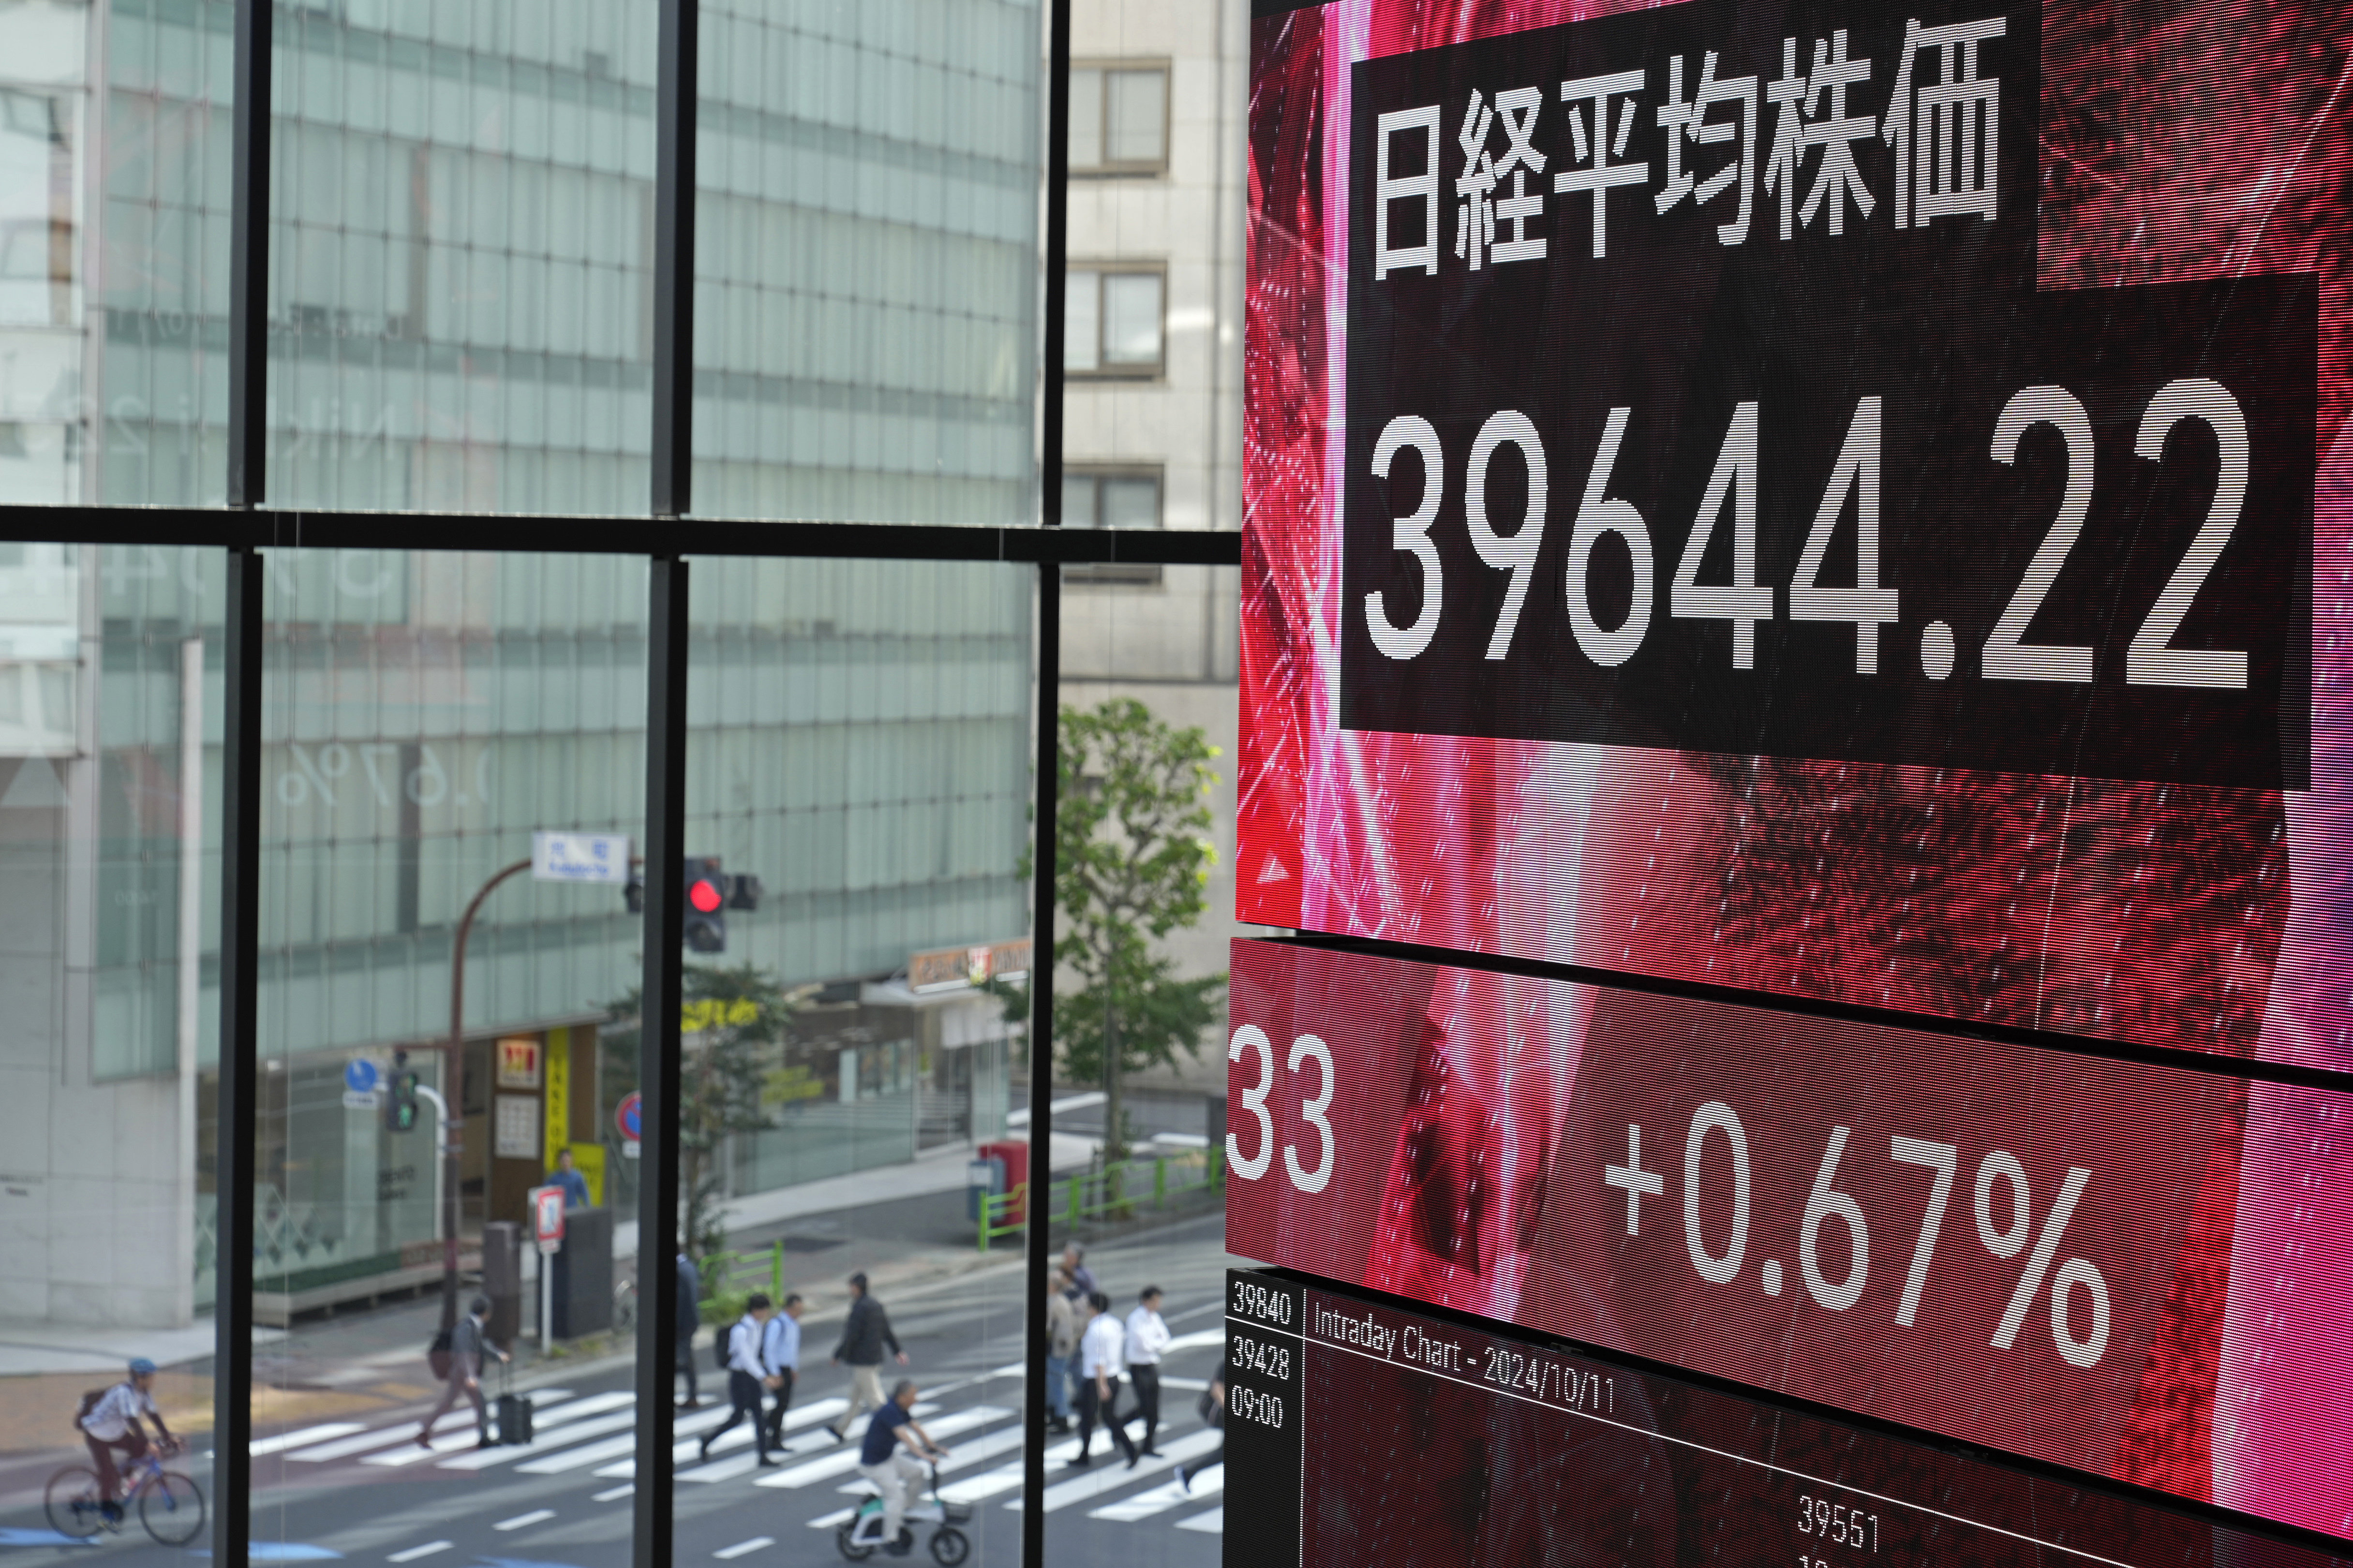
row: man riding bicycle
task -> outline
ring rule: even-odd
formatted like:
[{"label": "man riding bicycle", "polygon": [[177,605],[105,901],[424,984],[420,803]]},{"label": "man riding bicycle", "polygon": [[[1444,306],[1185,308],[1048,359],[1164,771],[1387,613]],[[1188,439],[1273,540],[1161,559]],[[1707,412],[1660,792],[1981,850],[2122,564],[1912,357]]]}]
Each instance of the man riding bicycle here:
[{"label": "man riding bicycle", "polygon": [[121,1522],[122,1487],[116,1450],[133,1464],[146,1455],[149,1444],[140,1421],[142,1415],[153,1420],[164,1452],[177,1447],[151,1394],[156,1373],[155,1363],[142,1356],[129,1363],[127,1380],[103,1392],[80,1415],[78,1422],[100,1477],[102,1512],[109,1522]]}]

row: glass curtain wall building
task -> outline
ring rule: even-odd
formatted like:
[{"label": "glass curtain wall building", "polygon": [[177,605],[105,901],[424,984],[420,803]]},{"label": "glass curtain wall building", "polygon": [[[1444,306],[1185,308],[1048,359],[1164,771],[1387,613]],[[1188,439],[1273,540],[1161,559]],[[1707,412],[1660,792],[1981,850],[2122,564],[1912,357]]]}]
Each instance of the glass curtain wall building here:
[{"label": "glass curtain wall building", "polygon": [[[279,508],[587,514],[642,511],[651,423],[657,6],[649,0],[335,0],[276,7],[267,477]],[[442,1082],[452,936],[470,899],[546,829],[631,834],[643,818],[645,600],[642,561],[291,548],[269,555],[260,1009],[265,1056],[257,1310],[280,1318],[438,1277],[429,1135],[344,1129],[345,1072],[410,1047],[427,1088]],[[1001,525],[1035,521],[1041,15],[1035,5],[745,4],[702,5],[695,472],[710,515]],[[826,1136],[747,1135],[724,1166],[733,1194],[912,1159],[919,1149],[1003,1131],[1007,1034],[993,999],[910,989],[910,956],[1024,936],[1032,607],[1021,582],[976,594],[872,562],[712,573],[694,599],[691,851],[765,887],[703,963],[753,963],[830,1012],[835,1034],[782,1106]],[[57,1145],[11,1209],[37,1261],[5,1284],[7,1318],[186,1325],[212,1294],[211,1120],[220,937],[215,900],[220,838],[220,555],[146,545],[9,545],[0,556],[0,834],[17,888],[12,963],[44,977],[12,1117],[102,1125],[157,1167],[87,1174]],[[217,505],[227,458],[232,5],[220,0],[33,0],[0,15],[0,498],[16,504]],[[642,937],[622,889],[522,883],[484,901],[465,972],[465,1226],[513,1219],[557,1148],[575,1147],[600,1202],[630,1199],[614,1110],[635,1082],[627,999]],[[69,1240],[90,1213],[138,1210],[157,1244],[92,1260]],[[505,1043],[529,1043],[539,1069],[500,1081]]]}]

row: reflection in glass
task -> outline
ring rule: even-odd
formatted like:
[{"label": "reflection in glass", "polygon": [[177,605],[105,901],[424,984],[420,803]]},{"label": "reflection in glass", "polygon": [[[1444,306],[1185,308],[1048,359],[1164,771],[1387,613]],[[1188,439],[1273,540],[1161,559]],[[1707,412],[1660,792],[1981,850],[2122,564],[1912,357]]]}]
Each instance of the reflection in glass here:
[{"label": "reflection in glass", "polygon": [[[131,1487],[121,1522],[142,1544],[189,1548],[193,1486],[210,1484],[200,1439],[210,1426],[210,1168],[198,1087],[216,1049],[216,946],[220,557],[216,552],[136,552],[57,543],[0,545],[0,993],[8,1002],[0,1054],[0,1233],[7,1237],[0,1311],[10,1375],[0,1378],[0,1419],[18,1434],[23,1490],[46,1493],[47,1525],[74,1537],[97,1536],[107,1523],[97,1467]],[[125,1386],[134,1356],[157,1363],[145,1394],[156,1402],[133,1435],[115,1405],[79,1426],[82,1394]],[[198,1455],[165,1455],[154,1443],[163,1432],[198,1438]],[[140,1504],[152,1497],[158,1532],[149,1540]],[[192,1481],[152,1479],[151,1461]]]},{"label": "reflection in glass", "polygon": [[[1027,974],[1032,569],[903,562],[695,562],[687,847],[701,863],[759,880],[757,902],[726,907],[723,952],[695,955],[687,969],[688,1219],[715,1343],[699,1353],[712,1427],[739,1447],[684,1464],[674,1550],[683,1561],[768,1535],[797,1560],[835,1559],[837,1536],[890,1471],[863,1460],[879,1399],[913,1378],[915,1421],[947,1450],[938,1479],[959,1520],[908,1513],[920,1554],[953,1553],[957,1537],[985,1563],[1017,1562],[1022,1433],[1018,1413],[1023,1326],[1018,1206],[1028,1173],[1018,994]],[[776,1368],[717,1367],[720,1336],[754,1315],[753,1297],[801,1298],[797,1366],[773,1436],[752,1439],[751,1402],[775,1415]],[[911,1485],[928,1493],[929,1468],[916,1467]]]},{"label": "reflection in glass", "polygon": [[229,68],[223,7],[119,0],[110,5],[26,4],[0,8],[0,503],[219,503],[224,484]]},{"label": "reflection in glass", "polygon": [[271,494],[278,503],[382,509],[628,513],[643,506],[649,437],[655,4],[650,0],[582,0],[553,7],[506,0],[455,7],[380,2],[291,9],[276,26],[271,290]]},{"label": "reflection in glass", "polygon": [[[643,836],[646,563],[642,558],[281,550],[268,553],[263,715],[256,1318],[270,1333],[257,1353],[255,1537],[332,1552],[407,1552],[447,1539],[487,1552],[501,1521],[546,1508],[524,1546],[591,1567],[626,1557],[611,1529],[575,1516],[628,1465],[634,1342],[623,1322],[635,1304],[634,1194],[617,1112],[638,1079],[633,1040],[641,931],[628,891],[629,842]],[[550,832],[610,839],[612,878],[557,880],[534,865],[535,835]],[[562,1186],[562,1246],[551,1254],[534,1245],[534,1188]],[[446,1107],[456,1150],[445,1158],[439,1126]]]},{"label": "reflection in glass", "polygon": [[769,0],[707,0],[702,8],[696,263],[696,510],[708,515],[1002,524],[1031,521],[1037,511],[1032,429],[1036,364],[1040,16],[1036,5],[816,6]]}]

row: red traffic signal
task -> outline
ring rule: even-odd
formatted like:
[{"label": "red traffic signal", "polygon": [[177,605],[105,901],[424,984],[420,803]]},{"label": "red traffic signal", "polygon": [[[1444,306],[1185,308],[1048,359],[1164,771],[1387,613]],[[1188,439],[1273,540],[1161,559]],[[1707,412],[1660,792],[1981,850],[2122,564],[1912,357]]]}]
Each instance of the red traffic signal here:
[{"label": "red traffic signal", "polygon": [[726,932],[724,911],[728,899],[727,882],[719,858],[687,858],[683,867],[685,902],[681,931],[683,942],[690,952],[716,953],[725,951]]}]

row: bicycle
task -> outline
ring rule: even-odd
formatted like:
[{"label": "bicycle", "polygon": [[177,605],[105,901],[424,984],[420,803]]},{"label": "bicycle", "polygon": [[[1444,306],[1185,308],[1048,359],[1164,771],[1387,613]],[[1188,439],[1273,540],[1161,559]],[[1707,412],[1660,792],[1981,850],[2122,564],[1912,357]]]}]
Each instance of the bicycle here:
[{"label": "bicycle", "polygon": [[142,1525],[159,1545],[185,1546],[202,1532],[206,1521],[206,1501],[200,1487],[185,1474],[164,1469],[154,1448],[124,1468],[133,1477],[130,1490],[111,1519],[108,1515],[97,1472],[89,1466],[69,1466],[53,1474],[47,1483],[44,1498],[48,1522],[58,1533],[79,1540],[88,1539],[105,1530],[119,1532],[130,1507],[135,1502]]},{"label": "bicycle", "polygon": [[[964,1563],[970,1551],[969,1538],[955,1526],[970,1521],[975,1511],[969,1503],[948,1502],[939,1498],[939,1473],[935,1462],[931,1468],[930,1499],[915,1498],[906,1510],[901,1536],[912,1546],[913,1524],[930,1523],[936,1525],[928,1545],[931,1555],[944,1568],[955,1568]],[[881,1548],[885,1505],[879,1494],[866,1498],[851,1519],[837,1527],[837,1549],[845,1559],[854,1563],[865,1561]]]}]

